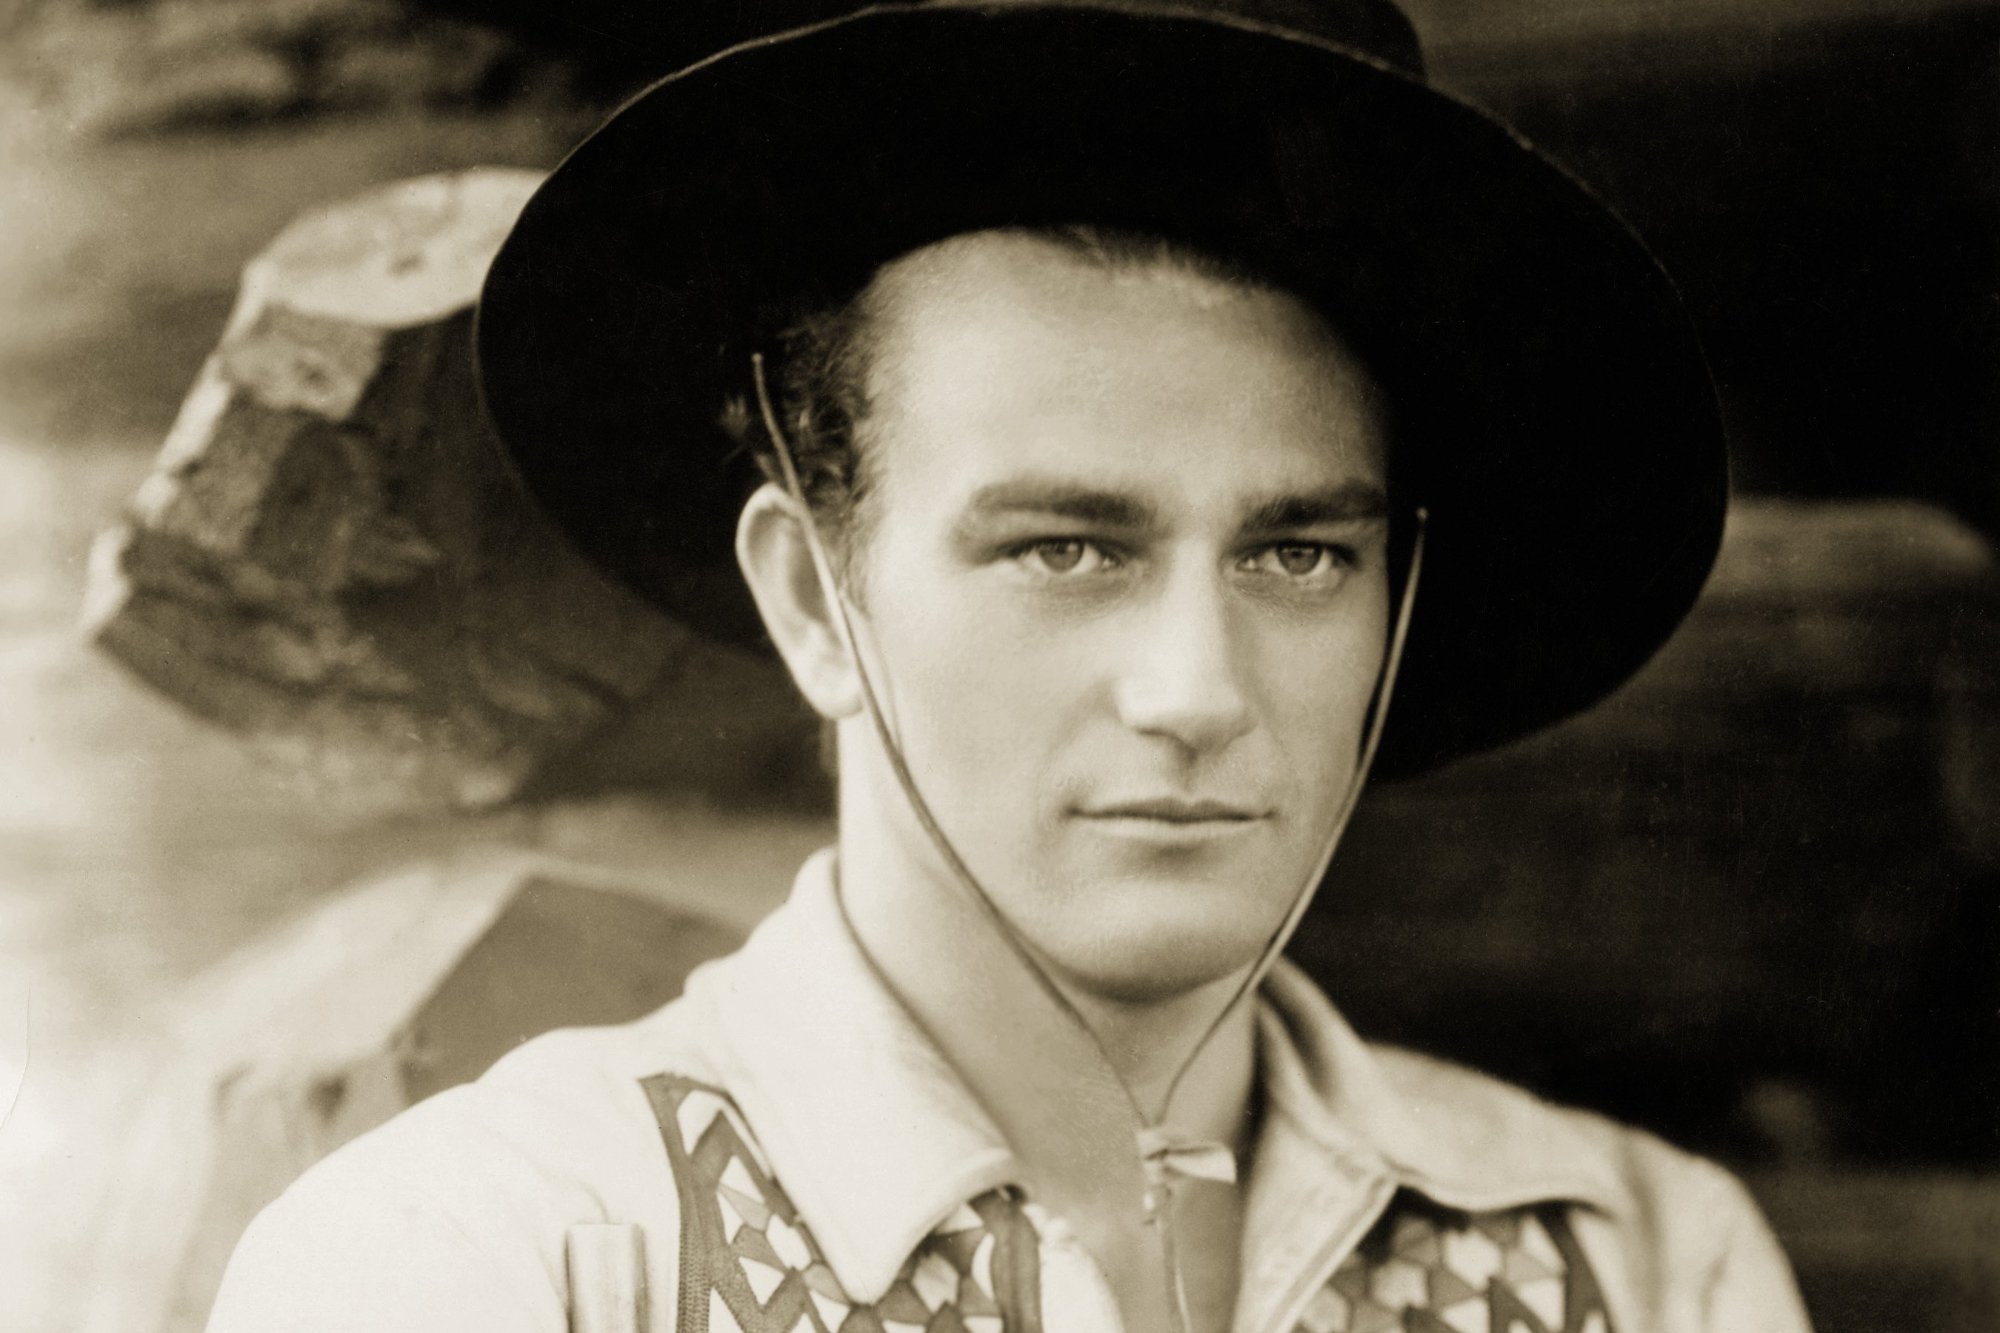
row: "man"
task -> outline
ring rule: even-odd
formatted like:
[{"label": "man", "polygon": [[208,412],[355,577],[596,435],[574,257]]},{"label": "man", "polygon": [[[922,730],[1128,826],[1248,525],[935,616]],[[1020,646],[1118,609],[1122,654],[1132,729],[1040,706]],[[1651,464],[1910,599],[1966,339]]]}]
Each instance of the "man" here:
[{"label": "man", "polygon": [[877,10],[736,49],[649,89],[572,156],[528,207],[490,277],[479,330],[487,398],[527,486],[602,565],[707,633],[770,644],[837,735],[839,838],[741,952],[698,973],[684,999],[631,1027],[548,1036],[322,1163],[256,1223],[234,1259],[211,1329],[554,1329],[620,1319],[657,1330],[1790,1330],[1805,1326],[1782,1256],[1732,1179],[1649,1138],[1451,1066],[1364,1045],[1277,952],[1321,879],[1370,770],[1413,772],[1576,711],[1625,678],[1673,628],[1713,558],[1723,497],[1719,438],[1702,363],[1672,294],[1640,246],[1579,188],[1485,119],[1422,85],[1410,30],[1387,4],[1329,0],[1286,24],[1092,3]]}]

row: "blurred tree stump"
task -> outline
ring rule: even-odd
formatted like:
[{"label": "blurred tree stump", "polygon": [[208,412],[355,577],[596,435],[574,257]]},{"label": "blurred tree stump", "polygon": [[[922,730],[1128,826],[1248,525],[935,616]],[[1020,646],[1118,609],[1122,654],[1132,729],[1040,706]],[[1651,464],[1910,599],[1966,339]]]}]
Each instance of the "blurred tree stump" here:
[{"label": "blurred tree stump", "polygon": [[[487,264],[539,176],[497,168],[402,182],[298,220],[246,268],[238,304],[121,528],[103,537],[95,554],[86,620],[98,644],[174,702],[286,756],[348,797],[382,807],[493,805],[519,794],[540,769],[653,696],[674,715],[642,729],[659,744],[645,760],[698,773],[731,769],[742,752],[753,769],[785,768],[765,751],[786,748],[796,708],[728,709],[726,695],[739,686],[762,702],[784,697],[773,673],[720,662],[715,651],[692,650],[682,629],[595,573],[552,532],[514,484],[477,400],[470,348],[471,313]],[[742,724],[674,728],[676,679]]]}]

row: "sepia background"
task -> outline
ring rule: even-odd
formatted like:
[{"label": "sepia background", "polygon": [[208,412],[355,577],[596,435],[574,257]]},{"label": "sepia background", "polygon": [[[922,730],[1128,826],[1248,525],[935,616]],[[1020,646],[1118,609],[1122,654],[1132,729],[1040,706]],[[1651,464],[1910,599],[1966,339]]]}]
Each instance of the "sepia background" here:
[{"label": "sepia background", "polygon": [[[526,188],[625,91],[726,41],[841,8],[835,0],[515,0],[0,0],[0,1329],[197,1329],[235,1228],[303,1162],[542,1027],[637,1013],[758,919],[830,826],[812,730],[769,668],[705,648],[583,571],[507,488],[472,400],[462,350],[480,265]],[[1787,1243],[1824,1330],[2000,1328],[2000,283],[2000,6],[1977,0],[1409,0],[1439,83],[1501,112],[1620,207],[1676,273],[1709,347],[1732,436],[1738,497],[1720,569],[1686,628],[1643,676],[1592,715],[1522,745],[1371,796],[1294,951],[1365,1031],[1452,1055],[1649,1127],[1743,1171]]]}]

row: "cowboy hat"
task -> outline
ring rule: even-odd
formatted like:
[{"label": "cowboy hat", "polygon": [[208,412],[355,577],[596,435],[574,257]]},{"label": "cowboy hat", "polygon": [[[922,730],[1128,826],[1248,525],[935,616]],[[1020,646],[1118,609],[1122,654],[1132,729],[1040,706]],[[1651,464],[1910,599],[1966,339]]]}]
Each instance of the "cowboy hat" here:
[{"label": "cowboy hat", "polygon": [[1394,777],[1510,740],[1585,708],[1630,676],[1669,635],[1699,591],[1718,547],[1727,486],[1722,432],[1705,361],[1677,294],[1643,244],[1591,192],[1487,114],[1428,86],[1410,25],[1384,0],[1235,0],[1198,9],[1099,0],[882,6],[735,46],[647,87],[570,154],[527,205],[491,268],[478,313],[477,344],[484,397],[520,478],[559,527],[600,566],[699,632],[742,644],[765,641],[732,555],[734,518],[758,473],[720,424],[722,404],[746,391],[750,353],[768,346],[808,293],[855,292],[884,261],[949,235],[1001,226],[1106,225],[1251,258],[1353,339],[1389,393],[1397,493],[1430,513],[1423,585],[1376,771]]}]

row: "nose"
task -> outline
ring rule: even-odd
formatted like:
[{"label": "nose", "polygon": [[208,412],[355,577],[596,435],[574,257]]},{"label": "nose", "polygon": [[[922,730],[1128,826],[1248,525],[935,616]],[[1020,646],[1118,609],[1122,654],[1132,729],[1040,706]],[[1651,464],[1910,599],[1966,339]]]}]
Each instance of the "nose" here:
[{"label": "nose", "polygon": [[1220,750],[1250,731],[1254,716],[1242,681],[1240,632],[1232,624],[1227,594],[1210,571],[1189,571],[1173,578],[1141,614],[1142,625],[1135,634],[1127,667],[1115,686],[1116,706],[1122,723],[1138,732],[1167,739],[1196,754]]}]

